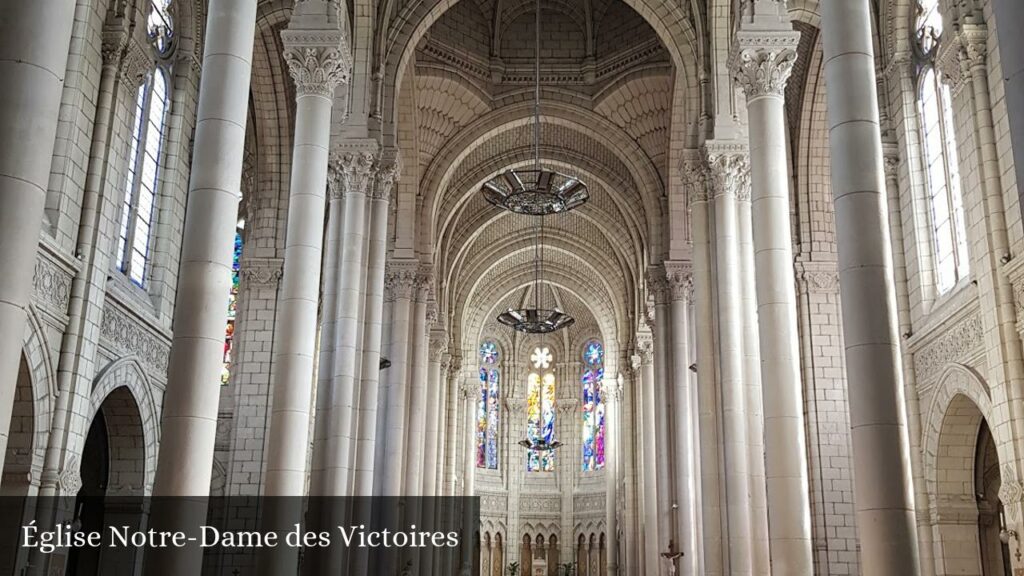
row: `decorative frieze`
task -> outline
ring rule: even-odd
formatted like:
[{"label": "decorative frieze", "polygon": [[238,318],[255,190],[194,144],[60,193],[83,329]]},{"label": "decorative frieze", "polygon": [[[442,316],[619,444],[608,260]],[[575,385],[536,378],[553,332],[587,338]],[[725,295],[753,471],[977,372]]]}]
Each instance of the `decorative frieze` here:
[{"label": "decorative frieze", "polygon": [[503,516],[508,513],[507,498],[505,494],[477,493],[480,500],[480,508],[482,514],[491,514]]},{"label": "decorative frieze", "polygon": [[947,365],[951,363],[969,364],[969,360],[978,354],[983,342],[983,328],[980,313],[975,312],[943,331],[941,335],[914,353],[914,369],[918,382],[924,385],[930,380],[939,376]]},{"label": "decorative frieze", "polygon": [[522,498],[520,502],[520,510],[523,515],[536,514],[550,514],[559,513],[561,508],[561,495],[548,497],[546,496],[532,496],[529,498]]},{"label": "decorative frieze", "polygon": [[820,263],[798,262],[795,268],[797,286],[800,293],[828,293],[833,294],[839,292],[839,278],[836,263]]},{"label": "decorative frieze", "polygon": [[71,272],[53,262],[41,252],[37,257],[33,276],[34,298],[36,303],[59,315],[66,315],[70,299],[70,293],[73,277]]},{"label": "decorative frieze", "polygon": [[165,381],[167,371],[170,348],[169,339],[155,334],[136,316],[128,312],[109,298],[103,310],[101,325],[101,340],[112,350],[123,356],[134,355],[157,378]]},{"label": "decorative frieze", "polygon": [[243,258],[240,264],[239,274],[242,283],[248,288],[274,288],[281,280],[283,276],[283,259],[277,258]]}]

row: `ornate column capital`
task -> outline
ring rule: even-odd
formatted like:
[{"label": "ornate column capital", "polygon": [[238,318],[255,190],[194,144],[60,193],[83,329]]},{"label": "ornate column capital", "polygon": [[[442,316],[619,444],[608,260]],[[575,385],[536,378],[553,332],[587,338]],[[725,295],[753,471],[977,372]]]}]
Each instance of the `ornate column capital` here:
[{"label": "ornate column capital", "polygon": [[398,299],[411,299],[416,291],[419,277],[418,270],[418,263],[413,262],[391,261],[386,264],[384,284],[384,301],[394,301]]},{"label": "ornate column capital", "polygon": [[898,150],[896,146],[883,143],[883,165],[884,173],[887,179],[897,179],[900,162],[900,158]]},{"label": "ornate column capital", "polygon": [[283,259],[279,258],[243,258],[240,266],[239,273],[242,281],[246,284],[247,288],[256,287],[275,287],[283,276]]},{"label": "ornate column capital", "polygon": [[698,150],[684,151],[684,158],[681,171],[684,189],[690,203],[709,201],[709,169],[707,160]]},{"label": "ornate column capital", "polygon": [[644,366],[653,364],[654,347],[653,336],[649,334],[638,334],[636,337],[635,352],[632,358],[632,367],[636,373]]},{"label": "ornate column capital", "polygon": [[728,196],[739,197],[745,194],[749,200],[750,176],[750,171],[748,150],[745,144],[733,143],[709,142],[705,147],[708,169],[708,181],[714,197]]},{"label": "ornate column capital", "polygon": [[376,164],[374,153],[367,151],[348,151],[332,153],[329,160],[328,169],[328,191],[332,199],[338,199],[347,194],[367,194],[370,182],[375,173]]},{"label": "ornate column capital", "polygon": [[[664,266],[651,266],[647,272],[646,277],[648,290],[653,298],[656,305],[668,303],[670,297],[669,286]],[[649,312],[649,316],[654,315]],[[658,320],[655,315],[654,320]]]},{"label": "ornate column capital", "polygon": [[397,149],[390,148],[383,151],[382,152],[378,161],[378,169],[370,193],[371,198],[378,200],[389,201],[394,187],[400,178],[402,165],[400,157]]},{"label": "ornate column capital", "polygon": [[337,84],[350,81],[353,60],[348,35],[347,12],[343,11],[338,3],[332,0],[301,0],[296,3],[287,29],[281,32],[284,47],[283,55],[297,89],[297,96],[315,95],[332,99]]},{"label": "ornate column capital", "polygon": [[439,331],[431,332],[429,344],[429,359],[433,362],[443,362],[448,353],[448,335]]},{"label": "ornate column capital", "polygon": [[690,262],[670,262],[665,264],[666,283],[670,294],[671,300],[676,301],[682,300],[688,302],[692,301],[693,297],[693,281],[692,266]]},{"label": "ornate column capital", "polygon": [[741,10],[740,23],[730,55],[728,65],[735,80],[743,88],[748,101],[763,97],[783,97],[785,88],[796,61],[800,36],[799,32],[793,30],[789,17],[787,3],[783,0],[754,0],[745,2]]}]

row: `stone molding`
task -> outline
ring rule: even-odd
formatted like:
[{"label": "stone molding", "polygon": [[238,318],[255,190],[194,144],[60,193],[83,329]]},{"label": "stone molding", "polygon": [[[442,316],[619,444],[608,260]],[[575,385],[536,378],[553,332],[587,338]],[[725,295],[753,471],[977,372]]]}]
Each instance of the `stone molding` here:
[{"label": "stone molding", "polygon": [[260,288],[275,287],[281,280],[283,276],[283,259],[279,258],[243,258],[240,264],[239,272],[241,281],[245,283],[246,287],[256,287]]},{"label": "stone molding", "polygon": [[920,385],[924,386],[931,380],[941,375],[948,364],[953,363],[970,364],[969,360],[976,355],[983,344],[983,327],[980,314],[976,311],[941,332],[939,336],[922,347],[913,354],[914,371]]},{"label": "stone molding", "polygon": [[352,63],[351,56],[339,48],[296,45],[286,45],[283,55],[288,67],[289,73],[295,84],[298,97],[310,95],[332,98],[337,84],[350,82]]},{"label": "stone molding", "polygon": [[105,342],[109,348],[123,355],[133,355],[160,381],[166,380],[170,347],[168,339],[156,335],[146,328],[145,324],[137,317],[124,310],[109,298],[103,310],[100,329],[101,340]]},{"label": "stone molding", "polygon": [[34,290],[34,300],[40,305],[52,312],[61,316],[67,315],[70,299],[70,294],[73,277],[73,273],[60,266],[45,256],[41,250],[36,259],[32,282]]}]

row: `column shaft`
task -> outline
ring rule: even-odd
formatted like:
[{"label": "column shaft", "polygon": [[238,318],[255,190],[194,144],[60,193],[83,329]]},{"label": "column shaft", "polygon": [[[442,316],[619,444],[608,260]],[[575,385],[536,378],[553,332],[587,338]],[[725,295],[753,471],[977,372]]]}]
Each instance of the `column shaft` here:
[{"label": "column shaft", "polygon": [[[335,70],[336,75],[320,83],[303,81],[314,72],[305,56],[318,49],[294,46],[285,35],[286,58],[297,87],[295,130],[284,260],[284,268],[274,333],[275,354],[271,384],[273,394],[266,462],[265,495],[270,496],[300,496],[305,493],[306,467],[319,294],[331,119],[334,87],[348,71],[340,67],[336,47],[332,64],[331,48],[323,49],[322,59],[312,61],[323,70],[325,64]],[[293,17],[293,23],[303,17],[299,10]]]},{"label": "column shaft", "polygon": [[797,311],[790,216],[785,120],[784,89],[796,58],[799,34],[793,31],[783,5],[769,4],[754,8],[755,24],[761,17],[776,24],[773,29],[740,30],[731,63],[734,75],[746,94],[749,125],[754,266],[761,356],[760,377],[764,391],[765,473],[768,491],[771,556],[775,568],[796,576],[811,576],[813,572],[808,472],[804,420],[803,387],[800,369]]},{"label": "column shaft", "polygon": [[749,473],[751,508],[752,567],[755,575],[766,576],[771,573],[769,546],[768,516],[764,435],[764,418],[762,394],[761,363],[755,281],[753,244],[751,218],[751,205],[748,198],[742,196],[738,206],[738,221],[742,287],[744,370],[746,385],[745,401],[747,410]]},{"label": "column shaft", "polygon": [[655,372],[653,364],[654,346],[652,340],[641,340],[638,345],[639,358],[634,365],[639,374],[641,397],[641,435],[642,441],[641,456],[642,460],[643,510],[643,538],[644,546],[643,565],[646,574],[660,574],[660,556],[658,532],[658,512],[657,489],[657,442],[654,404],[656,396],[655,391]]},{"label": "column shaft", "polygon": [[4,272],[0,276],[0,470],[6,453],[16,385],[23,347],[26,313],[33,287],[32,282],[56,135],[59,111],[75,12],[75,3],[67,0],[48,2],[16,2],[4,7],[5,15],[0,21],[0,73],[4,79],[0,92],[0,259]]},{"label": "column shaft", "polygon": [[[226,311],[224,300],[229,291],[233,242],[236,226],[257,4],[249,0],[210,0],[194,142],[194,152],[179,269],[168,377],[162,412],[160,449],[153,496],[207,496],[211,477],[220,389],[217,383],[221,368]],[[193,573],[192,565],[167,568],[178,573]]]},{"label": "column shaft", "polygon": [[[669,421],[670,403],[673,399],[672,389],[673,361],[672,355],[674,334],[667,290],[663,285],[656,297],[656,317],[654,366],[655,374],[655,405],[654,414],[658,449],[656,453],[657,477],[658,549],[660,553],[668,550],[670,542],[676,537],[673,519],[675,498],[672,477],[674,449],[671,426]],[[663,275],[664,270],[658,272]]]},{"label": "column shaft", "polygon": [[403,465],[407,455],[405,443],[406,437],[406,415],[408,388],[407,380],[409,359],[410,318],[412,310],[412,272],[395,272],[395,299],[392,305],[392,319],[391,324],[392,338],[390,346],[391,366],[386,372],[387,383],[385,388],[386,408],[386,428],[382,477],[382,495],[389,496],[403,495]]},{"label": "column shaft", "polygon": [[1010,138],[1018,187],[1018,193],[1024,204],[1024,178],[1024,43],[1020,34],[1015,33],[1024,23],[1024,5],[1018,0],[991,0],[992,7],[999,32],[999,41],[1000,63],[1004,80],[1005,106],[1010,128]]},{"label": "column shaft", "polygon": [[890,246],[885,211],[885,196],[872,37],[871,9],[869,0],[832,0],[823,3],[822,32],[829,103],[828,111],[832,165],[832,186],[835,203],[843,325],[853,449],[855,501],[861,545],[861,571],[874,576],[917,576],[919,568],[908,451],[900,370]]},{"label": "column shaft", "polygon": [[428,369],[427,388],[425,412],[427,416],[425,440],[424,465],[422,495],[428,497],[440,496],[442,492],[438,483],[439,478],[438,471],[441,467],[439,458],[441,449],[440,442],[440,431],[444,423],[442,400],[444,386],[442,380],[442,366],[443,356],[446,352],[446,337],[440,334],[430,339],[430,353]]},{"label": "column shaft", "polygon": [[672,387],[674,458],[674,473],[675,479],[674,502],[679,506],[675,511],[676,540],[674,549],[684,554],[677,562],[680,576],[700,576],[698,560],[702,554],[696,534],[698,503],[695,498],[695,477],[693,468],[694,446],[692,440],[692,430],[690,394],[689,359],[688,292],[692,285],[689,272],[678,275],[669,274],[669,282],[672,296],[671,307],[673,372]]},{"label": "column shaft", "polygon": [[611,378],[606,378],[602,383],[601,393],[605,412],[605,459],[604,472],[605,476],[606,534],[606,545],[607,549],[605,570],[608,575],[616,574],[618,563],[618,489],[617,476],[619,453],[617,443],[619,432],[618,428],[619,424],[618,413],[622,393],[618,380]]},{"label": "column shaft", "polygon": [[722,185],[716,186],[714,202],[715,228],[714,245],[716,257],[719,358],[720,403],[722,419],[725,484],[728,530],[728,553],[730,575],[747,576],[752,573],[751,519],[748,478],[747,423],[745,405],[740,269],[736,195],[740,184],[735,182],[745,171],[745,159],[740,155],[715,156],[711,168]]},{"label": "column shaft", "polygon": [[[412,307],[413,316],[410,328],[410,341],[409,400],[407,442],[406,454],[408,461],[405,471],[404,496],[422,496],[423,479],[427,474],[424,468],[425,445],[428,441],[426,434],[427,416],[427,379],[426,366],[428,339],[426,322],[427,302],[426,277],[418,274],[416,291]],[[431,411],[430,416],[435,417],[435,413]]]}]

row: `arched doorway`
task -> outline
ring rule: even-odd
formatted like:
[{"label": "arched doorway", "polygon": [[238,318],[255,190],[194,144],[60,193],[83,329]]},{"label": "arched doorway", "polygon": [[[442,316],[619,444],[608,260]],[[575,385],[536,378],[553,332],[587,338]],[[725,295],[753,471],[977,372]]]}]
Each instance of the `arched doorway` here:
[{"label": "arched doorway", "polygon": [[[128,387],[117,387],[101,403],[90,425],[82,453],[80,473],[81,487],[77,495],[73,512],[74,522],[87,531],[101,531],[108,526],[128,526],[138,530],[142,525],[142,503],[146,474],[146,443],[141,415],[134,397]],[[142,555],[132,548],[71,549],[67,562],[66,576],[92,576],[137,573]]]},{"label": "arched doorway", "polygon": [[27,358],[22,354],[16,383],[14,402],[8,440],[0,483],[0,527],[0,551],[0,574],[16,574],[19,567],[24,566],[26,559],[24,552],[16,547],[6,545],[17,542],[19,528],[25,513],[24,498],[34,494],[31,478],[34,445],[35,417],[31,374]]},{"label": "arched doorway", "polygon": [[1001,481],[997,445],[982,411],[976,402],[962,393],[954,393],[942,418],[936,443],[932,445],[935,469],[929,481],[933,494],[933,527],[937,576],[1011,576],[1007,550],[999,535],[1005,528],[1003,509],[998,497]]}]

